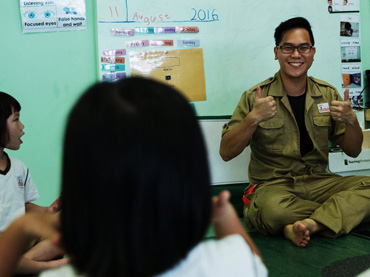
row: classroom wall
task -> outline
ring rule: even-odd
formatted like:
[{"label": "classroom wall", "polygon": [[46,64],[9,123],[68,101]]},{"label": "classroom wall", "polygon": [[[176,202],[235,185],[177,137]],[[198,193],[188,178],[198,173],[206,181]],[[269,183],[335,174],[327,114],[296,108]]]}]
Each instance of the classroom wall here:
[{"label": "classroom wall", "polygon": [[[24,143],[19,151],[9,151],[9,154],[22,160],[29,168],[33,178],[39,189],[42,198],[37,203],[43,205],[49,205],[59,194],[61,163],[61,155],[64,127],[67,114],[73,104],[85,88],[98,79],[95,31],[95,0],[86,0],[87,16],[87,30],[82,31],[22,34],[20,13],[18,0],[0,1],[0,32],[1,36],[0,53],[0,90],[10,93],[18,99],[22,106],[21,119],[25,126],[26,134],[23,138]],[[370,69],[370,5],[368,0],[361,0],[361,23],[362,63],[363,69]]]},{"label": "classroom wall", "polygon": [[87,16],[87,30],[83,31],[22,34],[19,0],[0,1],[0,32],[1,36],[0,45],[0,90],[13,95],[20,103],[22,107],[21,114],[21,120],[25,126],[25,134],[22,139],[23,143],[19,151],[7,151],[11,156],[18,157],[29,167],[32,177],[40,192],[41,197],[38,203],[44,205],[48,205],[59,195],[61,164],[61,153],[65,120],[69,110],[76,99],[86,87],[97,80],[96,66],[95,43],[94,1],[86,0]]}]

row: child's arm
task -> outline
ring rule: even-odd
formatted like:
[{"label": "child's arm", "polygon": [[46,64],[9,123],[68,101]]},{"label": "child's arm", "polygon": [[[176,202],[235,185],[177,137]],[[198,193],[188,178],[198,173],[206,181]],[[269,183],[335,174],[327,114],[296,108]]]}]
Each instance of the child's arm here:
[{"label": "child's arm", "polygon": [[0,236],[0,276],[12,276],[18,261],[26,250],[30,243],[41,235],[51,239],[56,245],[60,245],[61,237],[58,229],[59,223],[59,219],[58,215],[49,213],[29,213],[31,214],[24,215],[15,220]]},{"label": "child's arm", "polygon": [[48,212],[48,208],[50,207],[45,207],[37,205],[33,203],[28,202],[28,203],[25,204],[26,213],[31,213],[29,212],[36,213],[34,212],[39,213],[42,212],[40,213]]},{"label": "child's arm", "polygon": [[233,234],[240,234],[245,240],[250,247],[252,251],[262,259],[262,257],[259,251],[249,235],[247,233],[240,221],[234,208],[229,201],[230,195],[229,191],[223,191],[217,196],[213,196],[213,218],[212,222],[213,226],[216,236],[216,238],[220,239],[226,236]]},{"label": "child's arm", "polygon": [[61,209],[60,200],[60,196],[48,207],[49,211],[54,212],[59,212]]},{"label": "child's arm", "polygon": [[45,207],[34,204],[29,202],[25,204],[26,212],[26,213],[31,212],[56,212],[60,211],[60,197],[58,197],[49,207]]}]

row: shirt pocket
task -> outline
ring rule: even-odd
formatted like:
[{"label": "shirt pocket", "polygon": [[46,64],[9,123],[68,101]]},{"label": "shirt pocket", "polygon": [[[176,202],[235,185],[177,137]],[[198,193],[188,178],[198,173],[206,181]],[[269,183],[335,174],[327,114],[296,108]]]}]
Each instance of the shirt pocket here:
[{"label": "shirt pocket", "polygon": [[285,139],[285,124],[284,119],[278,118],[274,118],[267,121],[264,121],[260,123],[256,131],[257,136],[257,141],[255,141],[255,146],[263,150],[270,152],[282,151],[284,147]]},{"label": "shirt pocket", "polygon": [[331,122],[331,117],[329,116],[315,116],[313,117],[314,127],[314,131],[313,129],[314,134],[314,138],[316,143],[320,148],[320,149],[324,149],[328,148],[329,134],[330,129],[332,125]]}]

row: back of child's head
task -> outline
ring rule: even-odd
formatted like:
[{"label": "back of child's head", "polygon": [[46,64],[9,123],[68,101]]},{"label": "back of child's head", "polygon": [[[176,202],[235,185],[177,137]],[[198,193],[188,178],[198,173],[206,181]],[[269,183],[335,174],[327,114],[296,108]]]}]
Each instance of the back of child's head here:
[{"label": "back of child's head", "polygon": [[15,98],[8,94],[0,91],[0,147],[4,147],[7,143],[9,139],[9,135],[7,125],[7,120],[12,113],[14,112],[18,112],[22,109],[19,103]]},{"label": "back of child's head", "polygon": [[209,224],[211,215],[211,192],[206,151],[200,128],[193,110],[184,97],[175,90],[166,85],[151,80],[139,78],[130,78],[113,83],[100,83],[93,86],[82,96],[71,111],[67,125],[64,146],[62,192],[62,231],[67,252],[71,255],[72,262],[78,270],[90,276],[151,276],[169,269],[185,257],[188,251],[202,240]]}]

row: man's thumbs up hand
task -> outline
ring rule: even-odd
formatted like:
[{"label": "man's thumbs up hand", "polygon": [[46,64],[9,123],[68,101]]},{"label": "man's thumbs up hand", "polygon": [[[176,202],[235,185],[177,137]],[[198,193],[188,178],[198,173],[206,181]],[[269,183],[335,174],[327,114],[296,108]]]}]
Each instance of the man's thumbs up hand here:
[{"label": "man's thumbs up hand", "polygon": [[251,113],[253,113],[258,122],[266,121],[266,120],[270,119],[276,115],[277,110],[276,106],[276,102],[272,96],[262,97],[262,90],[260,86],[257,86],[256,91],[256,96],[254,105]]},{"label": "man's thumbs up hand", "polygon": [[330,113],[332,117],[335,121],[347,123],[350,123],[358,119],[352,109],[349,94],[349,89],[344,90],[344,101],[332,101],[330,107]]}]

